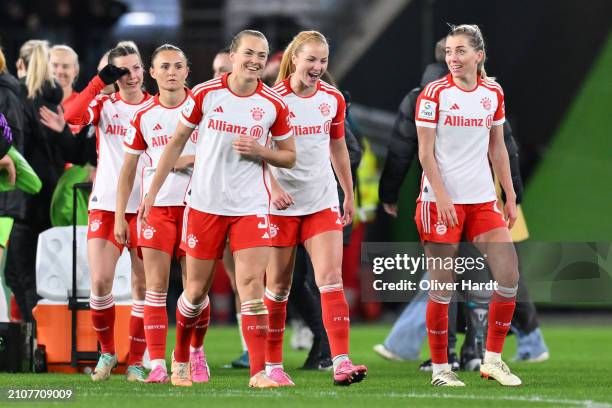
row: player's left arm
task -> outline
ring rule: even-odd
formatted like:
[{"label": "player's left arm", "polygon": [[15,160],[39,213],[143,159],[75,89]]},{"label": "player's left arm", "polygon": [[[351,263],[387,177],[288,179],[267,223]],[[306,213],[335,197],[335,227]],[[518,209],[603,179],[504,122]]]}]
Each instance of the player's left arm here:
[{"label": "player's left arm", "polygon": [[255,138],[240,134],[240,138],[233,142],[234,151],[244,156],[257,157],[273,166],[283,168],[293,168],[296,161],[296,152],[295,141],[289,119],[289,111],[286,104],[282,104],[276,107],[276,118],[269,130],[271,136],[276,148],[274,149],[266,145],[261,145]]},{"label": "player's left arm", "polygon": [[504,213],[505,217],[508,222],[508,227],[512,228],[517,217],[516,196],[513,185],[511,176],[509,158],[504,139],[503,124],[491,126],[488,154],[495,174],[498,178],[506,196],[506,201],[504,207]]},{"label": "player's left arm", "polygon": [[340,185],[344,192],[343,215],[343,221],[344,225],[350,224],[354,214],[354,194],[349,155],[347,145],[344,137],[340,138],[330,138],[330,156],[333,168],[338,178]]}]

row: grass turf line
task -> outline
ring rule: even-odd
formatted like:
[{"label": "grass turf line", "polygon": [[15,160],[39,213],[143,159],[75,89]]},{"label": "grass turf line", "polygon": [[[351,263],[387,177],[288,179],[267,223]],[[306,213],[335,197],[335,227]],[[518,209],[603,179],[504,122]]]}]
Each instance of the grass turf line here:
[{"label": "grass turf line", "polygon": [[[0,402],[1,406],[32,407],[52,406],[122,408],[137,406],[169,408],[169,403],[182,407],[225,406],[268,407],[272,404],[284,406],[341,406],[404,407],[411,405],[421,407],[494,407],[612,407],[612,399],[607,381],[612,356],[607,352],[612,329],[601,327],[571,327],[554,325],[543,329],[552,357],[550,361],[538,364],[522,363],[510,363],[511,367],[523,380],[523,386],[516,388],[503,388],[493,381],[482,380],[477,373],[460,373],[461,378],[468,386],[462,389],[435,388],[429,385],[430,374],[417,371],[419,362],[398,363],[385,361],[371,351],[372,345],[383,341],[389,330],[389,326],[356,326],[351,333],[351,354],[355,362],[366,364],[369,369],[368,377],[364,382],[348,387],[332,386],[331,373],[319,372],[305,372],[297,369],[304,361],[307,353],[293,351],[286,347],[285,356],[285,367],[296,383],[296,387],[271,390],[253,390],[247,388],[248,370],[225,369],[221,367],[239,354],[239,342],[235,327],[212,327],[207,336],[206,346],[212,379],[210,384],[197,384],[190,388],[177,388],[164,384],[128,384],[121,375],[115,375],[105,383],[94,383],[85,375],[39,374],[0,374],[0,388],[72,388],[77,396],[73,402],[41,403],[21,402],[9,405],[5,400]],[[514,337],[509,337],[504,358],[509,361],[515,350]],[[168,340],[174,340],[172,331]]]}]

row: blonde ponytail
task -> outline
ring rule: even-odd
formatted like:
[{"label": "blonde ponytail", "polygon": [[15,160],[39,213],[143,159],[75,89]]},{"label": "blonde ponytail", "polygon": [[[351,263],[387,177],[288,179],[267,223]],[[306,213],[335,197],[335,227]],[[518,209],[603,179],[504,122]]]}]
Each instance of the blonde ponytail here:
[{"label": "blonde ponytail", "polygon": [[51,86],[55,87],[55,83],[53,79],[52,71],[49,64],[49,46],[47,41],[43,40],[29,40],[21,47],[19,56],[23,61],[26,67],[26,73],[25,82],[28,93],[28,98],[33,99],[42,92],[42,88],[45,82],[48,82]]},{"label": "blonde ponytail", "polygon": [[1,47],[0,48],[0,74],[4,73],[6,70],[6,61],[5,56]]},{"label": "blonde ponytail", "polygon": [[324,35],[317,31],[302,31],[295,36],[285,49],[281,62],[279,73],[276,80],[276,84],[284,80],[291,75],[295,71],[295,67],[292,61],[292,57],[298,54],[304,44],[312,41],[324,44],[328,47],[328,42]]}]

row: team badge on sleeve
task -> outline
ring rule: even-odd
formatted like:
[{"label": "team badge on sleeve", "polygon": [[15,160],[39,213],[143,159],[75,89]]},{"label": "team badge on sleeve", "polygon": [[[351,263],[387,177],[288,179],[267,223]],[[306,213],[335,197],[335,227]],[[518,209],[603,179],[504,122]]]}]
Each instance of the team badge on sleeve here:
[{"label": "team badge on sleeve", "polygon": [[192,98],[188,98],[183,107],[182,111],[183,115],[187,117],[191,116],[192,113],[195,106],[195,102]]},{"label": "team badge on sleeve", "polygon": [[423,99],[420,103],[418,111],[417,119],[431,120],[435,120],[435,115],[437,104],[436,102],[431,101]]},{"label": "team badge on sleeve", "polygon": [[136,134],[136,130],[134,126],[130,125],[129,124],[125,137],[125,143],[129,144],[127,145],[132,145],[134,142]]}]

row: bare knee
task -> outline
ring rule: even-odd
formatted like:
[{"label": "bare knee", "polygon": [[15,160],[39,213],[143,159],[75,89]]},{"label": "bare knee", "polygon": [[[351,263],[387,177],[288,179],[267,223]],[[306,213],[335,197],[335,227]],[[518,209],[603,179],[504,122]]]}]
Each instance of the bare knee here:
[{"label": "bare knee", "polygon": [[91,287],[91,291],[93,295],[98,296],[104,296],[112,292],[112,284],[113,280],[108,278],[98,277],[92,277]]},{"label": "bare knee", "polygon": [[342,271],[341,267],[331,267],[320,270],[322,271],[315,271],[315,280],[318,287],[342,284]]}]

